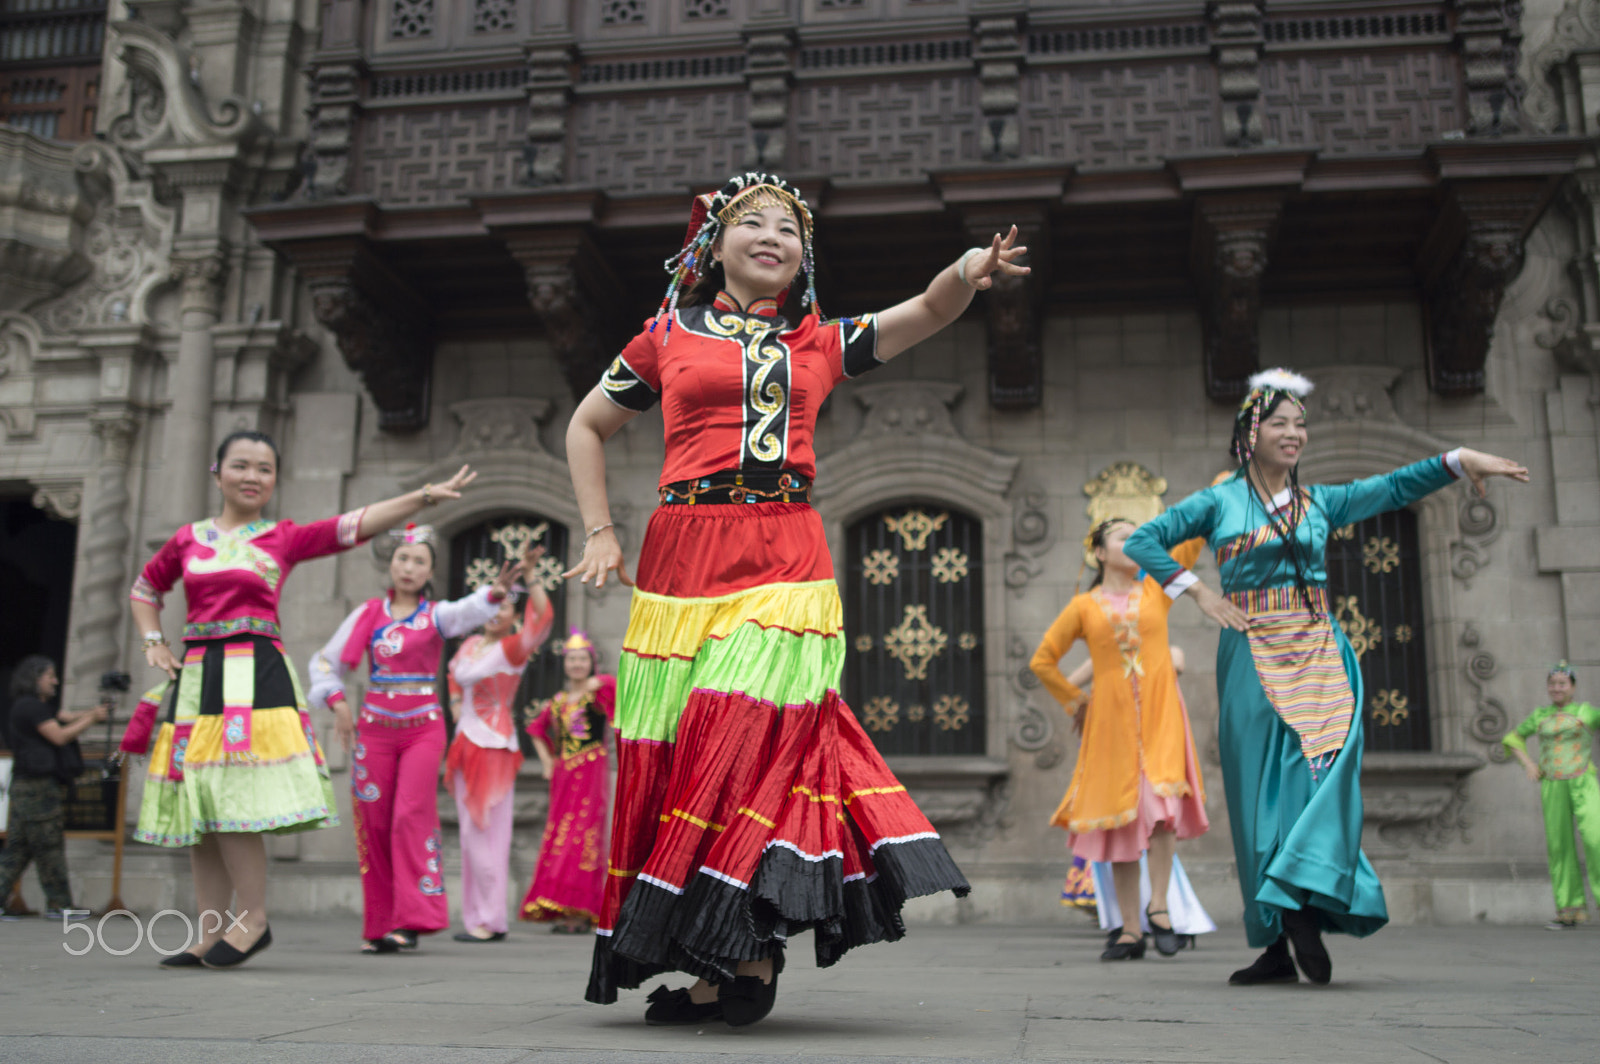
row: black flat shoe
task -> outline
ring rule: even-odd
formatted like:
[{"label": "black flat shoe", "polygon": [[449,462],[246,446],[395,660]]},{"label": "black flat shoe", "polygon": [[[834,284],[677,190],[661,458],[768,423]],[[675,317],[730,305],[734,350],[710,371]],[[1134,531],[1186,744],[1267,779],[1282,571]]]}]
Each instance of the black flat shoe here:
[{"label": "black flat shoe", "polygon": [[418,934],[415,930],[407,929],[397,929],[384,936],[384,940],[390,942],[398,949],[415,950],[418,945]]},{"label": "black flat shoe", "polygon": [[1234,972],[1229,979],[1229,985],[1254,985],[1298,982],[1298,975],[1294,963],[1290,958],[1286,940],[1282,936],[1248,967]]},{"label": "black flat shoe", "polygon": [[453,935],[453,941],[479,944],[503,941],[507,936],[506,932],[495,932],[485,937],[481,937],[474,935],[469,932],[463,931]]},{"label": "black flat shoe", "polygon": [[738,976],[730,983],[722,983],[718,989],[723,1018],[729,1026],[738,1027],[753,1024],[766,1017],[771,1011],[775,1002],[778,977],[775,970],[770,982],[764,982],[757,976]]},{"label": "black flat shoe", "polygon": [[[1158,953],[1168,957],[1176,955],[1182,947],[1180,937],[1171,926],[1170,913],[1166,910],[1151,911],[1147,909],[1145,914],[1150,923],[1152,940]],[[1152,918],[1156,915],[1167,916],[1168,926],[1164,928],[1156,924]]]},{"label": "black flat shoe", "polygon": [[1283,918],[1284,928],[1294,949],[1294,957],[1300,969],[1313,984],[1326,985],[1331,981],[1331,959],[1323,943],[1320,930],[1314,913],[1306,910],[1284,911]]},{"label": "black flat shoe", "polygon": [[652,991],[647,998],[649,1004],[645,1016],[645,1022],[652,1026],[671,1026],[694,1025],[723,1019],[722,1003],[717,1000],[704,1004],[698,1004],[692,1001],[687,988],[669,989],[663,985]]},{"label": "black flat shoe", "polygon": [[224,940],[220,940],[211,947],[200,961],[208,969],[218,970],[236,967],[273,944],[269,925],[263,931],[256,941],[248,950],[240,951]]},{"label": "black flat shoe", "polygon": [[174,969],[204,966],[200,956],[192,952],[186,950],[164,958],[158,963],[161,968]]},{"label": "black flat shoe", "polygon": [[400,946],[386,938],[380,938],[365,941],[359,951],[363,954],[372,955],[398,953]]},{"label": "black flat shoe", "polygon": [[1144,959],[1146,951],[1146,936],[1140,935],[1135,941],[1131,942],[1116,941],[1106,948],[1099,957],[1103,961],[1115,961]]}]

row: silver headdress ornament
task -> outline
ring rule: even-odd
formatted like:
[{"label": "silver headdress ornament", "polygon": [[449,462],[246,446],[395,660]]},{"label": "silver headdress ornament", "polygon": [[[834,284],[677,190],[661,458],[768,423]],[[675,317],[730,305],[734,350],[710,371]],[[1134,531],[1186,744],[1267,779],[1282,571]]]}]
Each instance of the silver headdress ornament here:
[{"label": "silver headdress ornament", "polygon": [[388,535],[397,541],[396,546],[424,544],[432,546],[437,546],[437,538],[432,525],[409,523],[400,529],[391,529]]}]

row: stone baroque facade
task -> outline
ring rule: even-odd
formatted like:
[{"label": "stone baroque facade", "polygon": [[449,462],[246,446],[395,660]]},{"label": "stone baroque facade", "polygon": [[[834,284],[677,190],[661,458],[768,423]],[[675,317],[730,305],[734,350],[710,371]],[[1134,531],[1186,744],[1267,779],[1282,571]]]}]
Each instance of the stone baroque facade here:
[{"label": "stone baroque facade", "polygon": [[[1088,521],[1083,488],[1116,463],[1132,463],[1173,502],[1224,470],[1232,404],[1255,367],[1289,363],[1317,379],[1307,478],[1367,476],[1462,442],[1518,456],[1535,472],[1531,487],[1496,484],[1485,501],[1453,488],[1417,506],[1411,521],[1422,665],[1411,686],[1363,709],[1376,729],[1427,703],[1419,740],[1367,754],[1367,841],[1398,921],[1529,921],[1548,909],[1534,792],[1498,759],[1498,737],[1541,699],[1547,663],[1565,655],[1588,681],[1600,661],[1600,165],[1595,161],[1600,0],[1345,0],[1088,3],[1063,0],[325,0],[320,4],[114,0],[108,10],[96,140],[73,145],[0,130],[0,490],[80,524],[65,697],[83,703],[104,667],[142,671],[124,590],[154,545],[216,504],[204,472],[212,444],[232,427],[263,427],[285,443],[278,514],[319,517],[474,464],[484,476],[463,502],[432,513],[447,547],[440,572],[467,568],[448,546],[511,514],[578,527],[561,450],[565,418],[661,291],[660,263],[680,239],[689,196],[750,165],[784,171],[817,206],[822,305],[854,313],[905,298],[964,248],[1015,222],[1031,249],[1032,277],[982,297],[967,319],[834,399],[818,420],[818,499],[850,606],[892,582],[937,528],[969,530],[932,559],[932,587],[977,581],[957,613],[909,615],[893,632],[851,631],[856,651],[906,666],[964,653],[977,670],[933,703],[856,705],[978,887],[971,899],[922,904],[922,918],[1048,919],[1067,860],[1062,834],[1047,825],[1076,757],[1065,720],[1025,666],[1038,637],[1072,592]],[[1190,606],[1173,613],[1215,830],[1181,851],[1220,921],[1238,910],[1214,735],[1214,633]],[[306,566],[285,595],[284,624],[298,661],[383,580],[381,560],[364,550]],[[347,828],[275,841],[275,908],[321,910],[359,905]],[[661,455],[659,415],[632,421],[608,451],[618,527],[636,552]],[[182,855],[135,853],[123,897],[153,908],[186,900]],[[616,658],[628,600],[611,590],[569,593],[563,608]],[[523,780],[516,864],[528,872],[544,804],[538,778]],[[1412,642],[1412,628],[1359,612],[1348,619],[1373,640]],[[85,852],[74,873],[101,881],[100,857]]]}]

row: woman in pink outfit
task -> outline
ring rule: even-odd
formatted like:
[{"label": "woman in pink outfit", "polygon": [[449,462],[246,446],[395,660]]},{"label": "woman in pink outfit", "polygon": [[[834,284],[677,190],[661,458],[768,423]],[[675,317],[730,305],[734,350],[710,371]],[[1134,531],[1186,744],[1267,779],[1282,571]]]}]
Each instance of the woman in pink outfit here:
[{"label": "woman in pink outfit", "polygon": [[556,922],[552,930],[563,933],[586,933],[596,922],[603,895],[608,856],[610,780],[608,756],[615,701],[616,677],[598,674],[598,652],[586,635],[574,629],[564,646],[565,687],[547,702],[527,728],[550,783],[550,805],[534,880],[523,903],[521,919],[536,922]]},{"label": "woman in pink outfit", "polygon": [[446,758],[446,784],[457,804],[462,852],[462,916],[465,929],[453,938],[472,943],[504,940],[507,931],[506,890],[512,833],[514,783],[523,759],[515,733],[512,707],[517,687],[532,654],[549,635],[555,609],[535,575],[544,547],[529,547],[521,566],[529,578],[529,590],[521,632],[512,632],[516,614],[514,598],[507,598],[480,634],[467,637],[448,667],[452,710],[457,729]]},{"label": "woman in pink outfit", "polygon": [[[435,562],[433,530],[427,526],[406,526],[389,565],[392,585],[387,593],[356,608],[309,664],[312,684],[308,702],[333,710],[341,743],[350,751],[353,806],[364,899],[363,953],[385,953],[415,947],[418,934],[436,932],[448,926],[441,838],[436,800],[440,763],[446,745],[446,729],[435,686],[445,640],[462,637],[489,621],[499,609],[522,566],[507,562],[494,583],[456,601],[436,602],[427,597]],[[371,660],[358,726],[348,706],[343,676],[359,666],[364,656]]]}]

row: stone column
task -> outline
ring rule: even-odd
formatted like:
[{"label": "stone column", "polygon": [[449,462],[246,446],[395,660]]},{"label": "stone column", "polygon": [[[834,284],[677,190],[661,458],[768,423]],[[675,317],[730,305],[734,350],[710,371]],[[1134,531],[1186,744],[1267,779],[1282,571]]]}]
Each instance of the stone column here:
[{"label": "stone column", "polygon": [[91,689],[97,675],[118,665],[118,628],[123,617],[129,583],[127,560],[131,532],[126,520],[129,501],[127,481],[131,445],[138,429],[138,420],[125,410],[98,414],[90,420],[101,450],[93,474],[93,488],[86,521],[86,539],[80,551],[87,570],[77,586],[77,603],[73,610],[77,646],[72,662],[73,680],[80,692]]},{"label": "stone column", "polygon": [[207,505],[207,477],[213,433],[212,412],[214,361],[213,331],[219,317],[220,291],[224,268],[223,249],[214,247],[204,251],[172,256],[172,277],[181,283],[178,354],[169,374],[170,407],[166,415],[163,466],[167,488],[162,537],[178,526],[202,517]]}]

